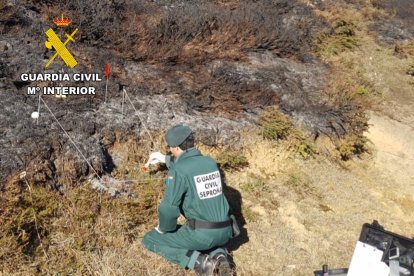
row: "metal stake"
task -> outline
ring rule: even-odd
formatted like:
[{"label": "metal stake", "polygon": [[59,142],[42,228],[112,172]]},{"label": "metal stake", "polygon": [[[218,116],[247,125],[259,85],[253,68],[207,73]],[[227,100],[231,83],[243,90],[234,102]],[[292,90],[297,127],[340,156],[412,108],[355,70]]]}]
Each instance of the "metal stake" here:
[{"label": "metal stake", "polygon": [[107,93],[108,83],[109,77],[107,77],[105,91],[105,99],[104,103],[108,102],[107,101]]},{"label": "metal stake", "polygon": [[41,98],[41,94],[39,90],[38,108],[38,118],[36,118],[36,123],[37,125],[39,120],[40,114],[40,110]]},{"label": "metal stake", "polygon": [[123,112],[124,110],[125,94],[126,92],[124,87],[123,90],[122,97],[123,95],[122,100],[122,115],[125,113]]}]

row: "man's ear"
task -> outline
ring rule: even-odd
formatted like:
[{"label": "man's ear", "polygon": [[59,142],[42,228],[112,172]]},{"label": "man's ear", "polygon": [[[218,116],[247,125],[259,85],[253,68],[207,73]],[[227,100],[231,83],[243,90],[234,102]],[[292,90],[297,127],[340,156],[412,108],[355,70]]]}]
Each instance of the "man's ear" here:
[{"label": "man's ear", "polygon": [[173,147],[174,151],[178,154],[182,154],[180,153],[184,152],[178,145],[177,147]]}]

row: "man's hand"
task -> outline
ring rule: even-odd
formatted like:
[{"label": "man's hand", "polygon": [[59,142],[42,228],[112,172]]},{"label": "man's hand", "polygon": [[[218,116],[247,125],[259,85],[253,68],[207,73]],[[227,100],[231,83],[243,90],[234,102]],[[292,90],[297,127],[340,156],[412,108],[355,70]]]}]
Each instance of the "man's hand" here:
[{"label": "man's hand", "polygon": [[159,228],[159,226],[156,226],[154,229],[160,234],[165,234],[165,232],[161,231]]},{"label": "man's hand", "polygon": [[166,161],[166,156],[163,154],[159,152],[154,152],[150,154],[149,157],[148,161],[145,163],[144,168],[143,166],[144,171],[148,171],[150,165],[154,165],[160,162],[163,163],[167,162]]},{"label": "man's hand", "polygon": [[149,163],[151,164],[155,164],[161,162],[161,163],[165,163],[166,157],[165,155],[159,152],[154,152],[150,154],[149,159]]}]

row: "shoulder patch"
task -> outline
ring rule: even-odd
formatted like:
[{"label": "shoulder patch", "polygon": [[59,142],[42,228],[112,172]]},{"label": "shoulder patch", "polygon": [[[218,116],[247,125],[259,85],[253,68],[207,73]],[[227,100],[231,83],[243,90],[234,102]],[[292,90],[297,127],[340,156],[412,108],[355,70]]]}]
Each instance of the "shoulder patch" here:
[{"label": "shoulder patch", "polygon": [[173,176],[168,176],[166,180],[166,185],[168,185],[172,183],[174,178]]}]

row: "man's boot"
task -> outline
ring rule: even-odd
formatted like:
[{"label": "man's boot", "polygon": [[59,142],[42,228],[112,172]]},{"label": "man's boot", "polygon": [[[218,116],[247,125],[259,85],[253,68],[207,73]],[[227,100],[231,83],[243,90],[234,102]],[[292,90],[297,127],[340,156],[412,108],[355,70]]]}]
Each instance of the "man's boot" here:
[{"label": "man's boot", "polygon": [[198,276],[212,276],[213,274],[214,268],[214,264],[212,260],[208,255],[204,254],[200,254],[197,259],[194,266],[194,269]]},{"label": "man's boot", "polygon": [[220,253],[215,254],[212,258],[214,266],[214,275],[223,276],[232,276],[233,274],[233,272],[231,268],[230,263],[228,259],[226,254],[220,252]]}]

